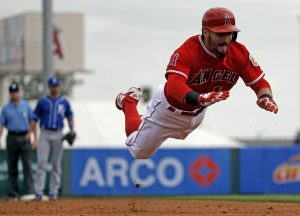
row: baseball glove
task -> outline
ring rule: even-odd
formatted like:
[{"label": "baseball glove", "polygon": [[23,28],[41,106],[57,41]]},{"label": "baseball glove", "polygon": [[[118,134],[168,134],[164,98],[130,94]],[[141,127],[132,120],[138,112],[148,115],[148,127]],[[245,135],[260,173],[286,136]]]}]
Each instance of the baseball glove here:
[{"label": "baseball glove", "polygon": [[69,144],[71,146],[72,146],[76,138],[76,132],[72,131],[69,132],[63,136],[63,137],[62,141],[66,140]]}]

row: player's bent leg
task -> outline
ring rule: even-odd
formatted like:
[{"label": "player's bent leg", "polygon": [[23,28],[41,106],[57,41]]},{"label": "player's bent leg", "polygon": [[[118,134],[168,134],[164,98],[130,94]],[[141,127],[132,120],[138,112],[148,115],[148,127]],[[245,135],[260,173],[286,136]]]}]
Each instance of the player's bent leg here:
[{"label": "player's bent leg", "polygon": [[137,131],[142,121],[137,109],[137,104],[129,102],[125,102],[124,105],[125,123],[125,131],[127,136],[128,136],[135,131]]},{"label": "player's bent leg", "polygon": [[146,112],[144,116],[143,120],[136,131],[132,132],[127,138],[126,143],[128,149],[134,158],[141,159],[146,159],[153,155],[153,154],[165,140],[173,136],[179,131],[173,127],[174,125],[170,121],[173,117],[166,115],[168,111],[167,110],[166,102],[163,98],[164,91],[163,90],[163,86],[160,86],[155,92],[152,98],[148,104]]},{"label": "player's bent leg", "polygon": [[[182,129],[168,127],[158,124],[154,121],[150,121],[147,117],[142,121],[138,130],[130,134],[126,140],[126,144],[127,148],[133,157],[137,159],[147,159],[151,157],[163,143],[169,138],[180,139],[184,139],[200,125],[205,115],[205,111],[198,116],[193,119],[191,126],[189,129],[184,128]],[[155,119],[157,118],[152,118]]]},{"label": "player's bent leg", "polygon": [[125,93],[120,93],[116,98],[116,106],[119,110],[123,110],[123,111],[125,115],[125,127],[126,135],[129,136],[132,132],[137,131],[141,122],[141,119],[136,107],[139,101],[142,97],[142,90],[138,88],[132,87]]},{"label": "player's bent leg", "polygon": [[170,128],[167,128],[155,123],[150,121],[146,119],[144,119],[141,124],[139,130],[134,132],[127,137],[126,144],[127,148],[133,157],[137,159],[147,159],[152,156],[164,141],[171,137],[170,134]]}]

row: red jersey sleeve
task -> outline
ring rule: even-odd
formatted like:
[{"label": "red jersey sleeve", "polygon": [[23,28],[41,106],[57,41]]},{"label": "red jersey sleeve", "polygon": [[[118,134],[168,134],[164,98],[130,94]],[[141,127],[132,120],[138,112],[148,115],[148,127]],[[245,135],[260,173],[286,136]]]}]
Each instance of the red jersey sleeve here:
[{"label": "red jersey sleeve", "polygon": [[179,49],[176,50],[171,57],[168,65],[166,71],[165,77],[168,79],[168,75],[172,73],[177,74],[183,76],[187,81],[190,71],[190,65],[188,55],[188,53],[184,51],[185,50],[179,48]]},{"label": "red jersey sleeve", "polygon": [[264,74],[262,70],[256,61],[250,54],[248,50],[243,46],[244,60],[241,75],[240,75],[243,80],[247,86],[250,86],[256,83],[263,78],[265,74]]}]

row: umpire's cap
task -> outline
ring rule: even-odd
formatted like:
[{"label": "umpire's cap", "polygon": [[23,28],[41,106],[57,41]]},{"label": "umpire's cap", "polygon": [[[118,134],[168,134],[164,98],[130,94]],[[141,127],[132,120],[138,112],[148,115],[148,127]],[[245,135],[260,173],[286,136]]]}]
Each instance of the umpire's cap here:
[{"label": "umpire's cap", "polygon": [[9,87],[9,91],[10,93],[14,92],[18,92],[19,91],[19,87],[18,83],[14,82],[12,83],[11,83]]}]

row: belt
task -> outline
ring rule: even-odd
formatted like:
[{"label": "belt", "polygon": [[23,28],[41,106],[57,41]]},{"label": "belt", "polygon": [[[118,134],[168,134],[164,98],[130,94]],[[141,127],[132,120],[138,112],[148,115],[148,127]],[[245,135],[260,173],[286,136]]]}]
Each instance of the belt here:
[{"label": "belt", "polygon": [[9,131],[8,134],[11,135],[22,136],[27,134],[29,132],[27,131],[17,131],[19,132],[15,131]]},{"label": "belt", "polygon": [[[189,116],[197,116],[206,108],[202,107],[195,111],[180,111],[179,115],[180,113],[180,115]],[[167,109],[172,112],[175,112],[177,109],[171,106],[170,105]]]},{"label": "belt", "polygon": [[47,128],[42,128],[45,130],[54,131],[58,131],[62,129]]}]

